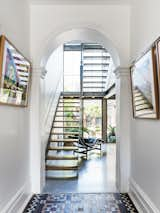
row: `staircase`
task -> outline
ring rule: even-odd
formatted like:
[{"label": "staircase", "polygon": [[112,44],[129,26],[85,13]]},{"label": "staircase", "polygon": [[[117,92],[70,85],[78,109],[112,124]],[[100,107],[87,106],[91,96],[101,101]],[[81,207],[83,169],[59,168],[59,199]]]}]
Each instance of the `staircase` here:
[{"label": "staircase", "polygon": [[47,147],[46,158],[46,174],[47,178],[61,179],[68,178],[74,178],[78,177],[78,163],[79,159],[78,156],[75,151],[78,149],[75,145],[76,144],[74,143],[78,141],[80,125],[80,99],[75,97],[66,97],[60,96],[53,123],[52,128],[50,133],[49,142]]},{"label": "staircase", "polygon": [[109,53],[107,52],[105,48],[104,49],[101,45],[91,44],[83,44],[82,53],[82,59],[81,59],[83,62],[83,78],[82,82],[83,88],[83,92],[101,92],[105,91],[106,79],[107,79],[110,62],[111,58]]}]

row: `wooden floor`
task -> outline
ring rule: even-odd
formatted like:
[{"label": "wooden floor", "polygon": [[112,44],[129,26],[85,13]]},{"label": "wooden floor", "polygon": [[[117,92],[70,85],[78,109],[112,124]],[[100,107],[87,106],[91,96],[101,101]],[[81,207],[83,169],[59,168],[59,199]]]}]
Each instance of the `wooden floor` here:
[{"label": "wooden floor", "polygon": [[117,192],[116,188],[115,179],[115,175],[116,163],[115,165],[116,157],[116,145],[114,144],[105,144],[107,145],[103,145],[103,152],[101,156],[99,155],[99,151],[93,151],[90,155],[88,160],[83,160],[80,168],[79,175],[78,179],[66,180],[53,180],[49,179],[46,181],[46,185],[44,188],[43,192],[46,193],[64,192],[85,193],[111,192]]}]

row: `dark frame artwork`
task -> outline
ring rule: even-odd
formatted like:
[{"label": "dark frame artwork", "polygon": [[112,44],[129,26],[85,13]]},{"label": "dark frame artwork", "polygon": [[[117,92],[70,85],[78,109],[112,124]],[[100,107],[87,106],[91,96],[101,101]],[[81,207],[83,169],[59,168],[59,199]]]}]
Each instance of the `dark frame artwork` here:
[{"label": "dark frame artwork", "polygon": [[160,92],[160,38],[158,38],[155,43],[156,43],[156,50],[157,64],[157,68],[158,76],[159,90],[159,94]]},{"label": "dark frame artwork", "polygon": [[159,108],[158,87],[158,78],[157,73],[156,54],[156,50],[155,46],[153,46],[144,54],[136,61],[134,63],[131,67],[130,71],[131,75],[131,86],[132,94],[133,114],[134,118],[158,119],[159,115]]},{"label": "dark frame artwork", "polygon": [[0,38],[0,104],[4,104],[14,106],[26,107],[28,103],[28,92],[30,84],[31,74],[31,64],[28,59],[25,58],[7,38],[3,35]]}]

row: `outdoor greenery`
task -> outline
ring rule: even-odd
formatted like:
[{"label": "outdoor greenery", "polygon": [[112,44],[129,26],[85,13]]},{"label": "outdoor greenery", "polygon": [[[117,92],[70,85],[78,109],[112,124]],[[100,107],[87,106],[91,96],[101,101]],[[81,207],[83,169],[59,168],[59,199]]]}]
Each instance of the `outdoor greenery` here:
[{"label": "outdoor greenery", "polygon": [[109,125],[108,128],[107,141],[112,143],[116,142],[116,127],[111,127],[113,126]]},{"label": "outdoor greenery", "polygon": [[[66,130],[66,131],[71,132],[83,132],[86,137],[89,136],[96,136],[94,137],[101,135],[101,115],[102,117],[101,107],[95,102],[91,103],[87,103],[84,108],[83,121],[83,127],[80,127],[79,129],[79,124],[78,122],[74,122],[72,123],[66,122],[66,124],[68,127]],[[72,112],[73,108],[73,107],[69,107],[72,105],[72,100],[67,103],[64,104],[65,116],[66,116],[65,119],[67,121],[75,121],[80,119],[78,118],[77,117],[77,112]],[[74,107],[74,111],[77,110],[77,111],[79,110],[79,106],[75,107]],[[77,126],[77,128],[72,128],[72,126]]]},{"label": "outdoor greenery", "polygon": [[84,114],[83,119],[84,127],[88,129],[88,133],[90,136],[97,137],[101,137],[101,118],[102,114],[100,113],[102,113],[101,108],[99,104],[100,103],[96,101],[92,101],[87,103],[86,103],[84,110]]}]

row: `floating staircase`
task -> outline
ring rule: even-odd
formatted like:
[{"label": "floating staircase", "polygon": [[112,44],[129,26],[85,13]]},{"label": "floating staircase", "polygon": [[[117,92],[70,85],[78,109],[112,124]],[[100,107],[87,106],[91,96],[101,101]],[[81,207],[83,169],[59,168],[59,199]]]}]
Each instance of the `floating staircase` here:
[{"label": "floating staircase", "polygon": [[104,49],[101,45],[91,44],[83,44],[82,52],[83,70],[83,83],[82,81],[83,88],[83,92],[104,92],[105,90],[106,81],[108,74],[109,67],[111,58],[109,53],[107,52],[105,48]]},{"label": "floating staircase", "polygon": [[47,178],[61,179],[68,178],[74,178],[78,177],[78,168],[79,160],[78,156],[75,151],[78,149],[74,144],[78,141],[80,125],[80,99],[75,97],[67,97],[61,96],[57,107],[52,127],[49,139],[49,141],[46,154],[46,174]]},{"label": "floating staircase", "polygon": [[[77,97],[76,95],[76,91],[74,91],[74,95],[70,94],[69,95],[63,91],[63,96],[60,97],[58,105],[56,111],[50,135],[49,142],[47,147],[46,158],[46,176],[49,178],[74,178],[78,176],[78,171],[79,159],[78,154],[78,149],[75,144],[78,140],[81,129],[81,115],[82,117],[81,108],[81,97],[82,99],[84,94],[87,97],[91,97],[100,95],[101,98],[104,93],[106,88],[106,83],[111,62],[111,57],[109,53],[101,45],[89,43],[83,43],[79,44],[64,44],[65,51],[81,51],[80,66],[80,91],[77,91]],[[81,148],[79,145],[79,149]]]}]

